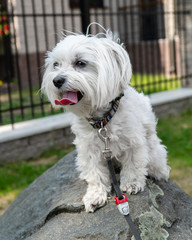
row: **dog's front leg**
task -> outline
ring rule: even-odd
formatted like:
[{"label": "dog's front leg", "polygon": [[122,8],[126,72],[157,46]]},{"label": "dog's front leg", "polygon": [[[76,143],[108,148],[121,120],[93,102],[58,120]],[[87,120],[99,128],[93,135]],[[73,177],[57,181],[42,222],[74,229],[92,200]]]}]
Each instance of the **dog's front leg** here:
[{"label": "dog's front leg", "polygon": [[121,182],[120,186],[121,190],[130,194],[135,194],[140,191],[143,191],[145,186],[146,181],[147,169],[147,165],[149,161],[147,148],[145,145],[141,145],[136,147],[131,149],[131,148],[126,152],[121,160],[122,165],[122,169],[120,175],[120,182]]},{"label": "dog's front leg", "polygon": [[81,158],[80,153],[77,158],[77,162],[78,168],[80,171],[80,178],[87,181],[88,185],[87,191],[83,199],[83,204],[84,202],[86,212],[93,212],[98,208],[102,206],[106,203],[107,199],[107,194],[111,191],[111,187],[108,168],[107,167],[98,155],[94,154],[86,156],[84,153],[82,157]]}]

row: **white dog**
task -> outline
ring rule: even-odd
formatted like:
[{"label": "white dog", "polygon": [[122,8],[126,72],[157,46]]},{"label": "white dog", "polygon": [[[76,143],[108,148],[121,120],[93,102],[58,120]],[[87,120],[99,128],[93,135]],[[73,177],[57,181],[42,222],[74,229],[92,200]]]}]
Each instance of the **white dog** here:
[{"label": "white dog", "polygon": [[101,152],[104,148],[104,144],[98,136],[98,129],[105,125],[105,127],[110,138],[110,148],[114,156],[121,165],[120,180],[120,187],[122,191],[135,194],[144,189],[146,182],[146,176],[149,175],[159,180],[163,179],[167,180],[169,176],[169,169],[166,158],[167,154],[165,148],[156,134],[156,119],[152,111],[149,98],[139,93],[129,85],[132,73],[130,61],[128,54],[115,36],[109,30],[102,34],[90,35],[72,34],[63,38],[50,53],[48,52],[45,65],[45,71],[42,84],[42,89],[46,94],[51,103],[55,107],[62,106],[74,113],[76,117],[72,126],[72,130],[76,136],[75,143],[77,149],[78,155],[76,160],[81,179],[86,180],[88,184],[88,188],[83,200],[87,212],[92,212],[97,208],[102,206],[106,203],[108,194],[111,190],[110,174],[106,163]]}]

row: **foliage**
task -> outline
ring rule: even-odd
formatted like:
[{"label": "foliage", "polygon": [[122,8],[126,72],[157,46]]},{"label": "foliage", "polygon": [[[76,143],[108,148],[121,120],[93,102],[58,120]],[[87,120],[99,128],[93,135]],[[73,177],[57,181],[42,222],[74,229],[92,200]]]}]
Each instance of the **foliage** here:
[{"label": "foliage", "polygon": [[161,74],[144,74],[134,73],[131,79],[131,85],[136,88],[139,92],[144,92],[145,94],[149,94],[162,91],[171,90],[176,89],[181,87],[181,82],[180,78],[174,76],[166,77],[165,75]]}]

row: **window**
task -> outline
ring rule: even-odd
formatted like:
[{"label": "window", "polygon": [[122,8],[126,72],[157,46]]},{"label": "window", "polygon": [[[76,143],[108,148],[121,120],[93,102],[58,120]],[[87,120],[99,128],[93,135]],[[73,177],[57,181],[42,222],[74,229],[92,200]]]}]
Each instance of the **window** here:
[{"label": "window", "polygon": [[143,41],[150,40],[155,40],[161,38],[165,38],[164,13],[163,15],[164,7],[164,1],[162,0],[141,0],[140,2],[140,6],[141,26],[140,24],[141,30],[141,40],[145,40]]},{"label": "window", "polygon": [[[88,0],[89,4],[89,7],[92,8],[102,8],[104,7],[103,0]],[[71,8],[79,8],[79,0],[69,0],[69,3],[71,4],[69,4]]]}]

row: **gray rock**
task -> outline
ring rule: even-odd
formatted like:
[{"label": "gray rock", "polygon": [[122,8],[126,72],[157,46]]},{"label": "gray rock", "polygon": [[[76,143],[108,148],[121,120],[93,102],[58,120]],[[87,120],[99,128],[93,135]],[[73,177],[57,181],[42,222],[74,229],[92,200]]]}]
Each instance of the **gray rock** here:
[{"label": "gray rock", "polygon": [[[89,214],[84,211],[84,207],[81,200],[86,190],[86,183],[79,180],[74,161],[76,152],[74,151],[62,159],[54,166],[37,179],[25,190],[20,194],[10,207],[0,219],[0,240],[20,240],[24,239],[29,240],[54,240],[83,239],[90,240],[94,239],[109,240],[118,240],[134,239],[124,218],[118,211],[112,197],[105,207],[99,209],[94,213]],[[141,232],[141,236],[142,240],[162,240],[166,239],[175,240],[188,240],[192,239],[192,199],[171,180],[167,183],[148,179],[145,191],[136,195],[129,196],[130,214],[137,227]]]}]

